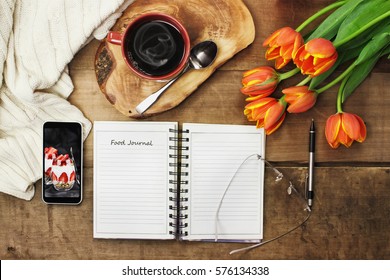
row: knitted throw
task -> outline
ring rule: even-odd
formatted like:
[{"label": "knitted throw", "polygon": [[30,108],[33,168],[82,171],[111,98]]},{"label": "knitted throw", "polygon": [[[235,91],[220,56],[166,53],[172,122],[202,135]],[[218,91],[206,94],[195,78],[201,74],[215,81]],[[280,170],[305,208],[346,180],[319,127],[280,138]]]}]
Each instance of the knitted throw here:
[{"label": "knitted throw", "polygon": [[115,22],[122,12],[133,0],[0,0],[0,191],[30,201],[34,195],[34,183],[42,177],[42,126],[44,121],[49,120],[67,121],[80,121],[83,125],[85,139],[91,128],[91,124],[76,107],[70,104],[66,99],[71,93],[73,89],[73,84],[67,72],[67,66],[79,49],[94,37],[98,39],[103,39],[109,29]]}]

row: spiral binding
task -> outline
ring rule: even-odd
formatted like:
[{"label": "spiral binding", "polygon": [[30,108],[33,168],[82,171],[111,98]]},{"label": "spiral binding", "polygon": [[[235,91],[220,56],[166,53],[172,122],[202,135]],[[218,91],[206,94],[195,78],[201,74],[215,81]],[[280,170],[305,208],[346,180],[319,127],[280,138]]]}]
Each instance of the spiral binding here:
[{"label": "spiral binding", "polygon": [[188,180],[184,180],[189,174],[187,169],[189,168],[189,153],[188,155],[189,147],[185,143],[189,142],[189,137],[184,137],[182,135],[190,132],[187,130],[180,131],[173,129],[168,130],[174,135],[169,137],[170,143],[169,148],[172,152],[168,155],[171,161],[169,164],[169,182],[170,186],[169,191],[171,195],[169,198],[170,203],[169,208],[169,217],[171,220],[169,225],[172,229],[169,233],[177,236],[179,238],[188,235],[187,229],[188,223],[184,220],[188,219],[188,199],[186,194],[188,193]]}]

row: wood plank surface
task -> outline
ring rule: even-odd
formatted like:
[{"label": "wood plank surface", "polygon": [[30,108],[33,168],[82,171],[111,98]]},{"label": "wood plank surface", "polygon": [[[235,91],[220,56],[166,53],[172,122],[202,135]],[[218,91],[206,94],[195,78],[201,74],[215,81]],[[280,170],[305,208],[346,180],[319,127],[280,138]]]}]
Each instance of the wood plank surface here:
[{"label": "wood plank surface", "polygon": [[[92,238],[93,200],[93,136],[91,132],[85,143],[84,174],[84,202],[76,207],[42,204],[40,183],[36,184],[36,194],[31,203],[0,193],[0,259],[390,259],[390,253],[390,186],[390,109],[390,68],[388,60],[382,59],[367,79],[346,103],[345,111],[359,114],[367,124],[368,136],[364,144],[355,144],[349,149],[342,147],[336,150],[331,149],[325,141],[324,128],[327,117],[335,112],[336,87],[321,95],[315,108],[303,114],[289,114],[283,125],[278,131],[267,138],[266,157],[281,168],[302,191],[308,157],[308,131],[310,122],[313,117],[318,128],[315,178],[316,182],[316,195],[313,213],[308,222],[296,231],[279,240],[249,252],[235,255],[228,255],[230,250],[241,248],[242,244],[219,244],[200,242],[154,241],[132,240],[100,240]],[[264,64],[272,65],[264,60],[264,50],[261,45],[266,36],[278,28],[287,25],[295,27],[315,11],[334,1],[326,0],[313,1],[305,0],[244,0],[253,17],[256,30],[256,38],[252,45],[239,53],[220,68],[188,98],[175,108],[142,121],[166,121],[237,124],[250,124],[243,115],[244,97],[239,91],[243,71]],[[116,110],[100,92],[94,73],[94,57],[100,42],[94,40],[78,53],[70,65],[70,71],[75,87],[69,101],[81,109],[90,121],[105,120],[133,121]],[[275,184],[273,172],[267,167],[265,187],[265,239],[273,237],[287,229],[288,225],[295,225],[305,214],[285,193],[285,188]],[[298,77],[282,84],[280,88],[299,81]]]},{"label": "wood plank surface", "polygon": [[[45,206],[40,199],[41,191],[38,187],[35,199],[29,203],[9,196],[1,196],[0,220],[3,225],[0,231],[0,259],[7,259],[390,259],[389,223],[390,209],[390,171],[386,168],[320,168],[316,169],[317,188],[314,211],[308,222],[296,231],[279,240],[245,253],[229,255],[230,250],[242,248],[243,244],[165,241],[115,240],[92,239],[92,206],[93,202],[92,179],[92,168],[85,168],[84,180],[85,184],[84,201],[80,206],[74,207],[55,205]],[[271,238],[294,226],[305,217],[301,204],[286,195],[287,185],[275,184],[273,172],[268,167],[266,171],[264,239]],[[282,172],[293,180],[300,192],[307,170],[304,168],[280,168]]]}]

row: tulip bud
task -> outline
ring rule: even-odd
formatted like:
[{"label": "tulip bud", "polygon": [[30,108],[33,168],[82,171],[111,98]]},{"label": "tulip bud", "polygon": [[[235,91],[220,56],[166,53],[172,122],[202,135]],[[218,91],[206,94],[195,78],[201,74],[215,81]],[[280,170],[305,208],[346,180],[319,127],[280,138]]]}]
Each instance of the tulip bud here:
[{"label": "tulip bud", "polygon": [[286,65],[290,62],[292,58],[292,54],[298,50],[304,42],[301,34],[293,29],[289,27],[283,27],[272,34],[264,41],[263,45],[264,47],[269,46],[264,57],[268,60],[275,60],[275,68],[280,69]]},{"label": "tulip bud", "polygon": [[283,122],[286,114],[285,111],[287,103],[282,99],[278,100],[274,98],[268,97],[266,98],[258,99],[248,104],[245,108],[244,113],[247,117],[249,121],[257,121],[256,126],[259,128],[264,127],[267,135],[271,134],[278,129]]},{"label": "tulip bud", "polygon": [[252,97],[261,98],[266,97],[273,93],[277,86],[279,82],[279,74],[272,67],[266,66],[261,66],[245,72],[242,79],[243,88],[241,90],[242,94],[248,95]]},{"label": "tulip bud", "polygon": [[314,91],[309,90],[309,86],[296,86],[288,88],[282,90],[282,91],[285,95],[285,101],[290,104],[287,110],[290,113],[300,113],[304,112],[308,110],[314,106],[316,102],[318,94]]},{"label": "tulip bud", "polygon": [[332,148],[337,148],[341,144],[347,147],[350,147],[354,141],[360,142],[360,143],[364,141],[366,137],[366,126],[363,120],[358,116],[354,114],[342,112],[343,113],[337,113],[329,117],[326,123],[325,132],[326,137],[327,141]]},{"label": "tulip bud", "polygon": [[337,60],[338,56],[336,49],[331,41],[321,38],[317,38],[311,40],[304,45],[299,48],[296,52],[293,52],[293,60],[297,67],[301,69],[302,74],[308,75],[311,77],[315,77],[325,72],[330,69]]}]

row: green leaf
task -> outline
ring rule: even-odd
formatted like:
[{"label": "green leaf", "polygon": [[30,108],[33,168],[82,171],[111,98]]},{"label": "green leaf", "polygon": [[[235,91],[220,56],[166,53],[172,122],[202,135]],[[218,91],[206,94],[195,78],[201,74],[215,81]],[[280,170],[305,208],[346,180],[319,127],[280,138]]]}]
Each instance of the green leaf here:
[{"label": "green leaf", "polygon": [[330,40],[336,35],[337,31],[344,20],[358,4],[364,0],[350,0],[342,6],[336,10],[324,20],[310,36],[308,40],[321,37]]},{"label": "green leaf", "polygon": [[390,11],[390,0],[368,0],[362,2],[357,5],[355,9],[349,13],[340,26],[336,38],[333,43],[336,45],[338,44],[346,38],[362,29],[365,26],[374,20],[381,16]]},{"label": "green leaf", "polygon": [[390,25],[389,27],[389,33],[384,33],[376,35],[370,42],[369,41],[360,54],[358,58],[355,62],[356,65],[363,63],[367,60],[374,56],[378,53],[380,53],[383,48],[390,44]]},{"label": "green leaf", "polygon": [[370,73],[380,57],[380,55],[376,55],[378,56],[373,57],[369,60],[368,60],[361,64],[355,67],[354,71],[352,71],[350,75],[346,77],[346,81],[342,90],[342,103],[346,102],[345,101],[354,91],[366,78]]},{"label": "green leaf", "polygon": [[[382,52],[382,56],[384,56],[390,53],[390,45],[386,47]],[[390,57],[390,56],[388,57],[389,59]]]},{"label": "green leaf", "polygon": [[359,45],[351,49],[345,50],[341,52],[345,54],[343,61],[343,62],[348,61],[352,59],[356,59],[360,54],[364,48],[366,46],[362,44],[363,45]]},{"label": "green leaf", "polygon": [[390,53],[390,47],[389,45],[382,50],[382,51],[377,53],[369,59],[362,63],[356,66],[352,72],[346,77],[342,84],[340,89],[342,92],[342,103],[346,102],[345,101],[354,91],[366,78],[371,72],[377,62],[381,57],[386,55]]},{"label": "green leaf", "polygon": [[389,54],[390,52],[390,46],[388,46],[383,50],[382,54],[385,55]]},{"label": "green leaf", "polygon": [[382,22],[380,22],[368,29],[363,32],[356,37],[352,39],[346,44],[339,46],[337,49],[338,52],[355,48],[360,45],[366,44],[375,34],[384,33],[383,29],[387,26],[385,24],[384,26]]}]

